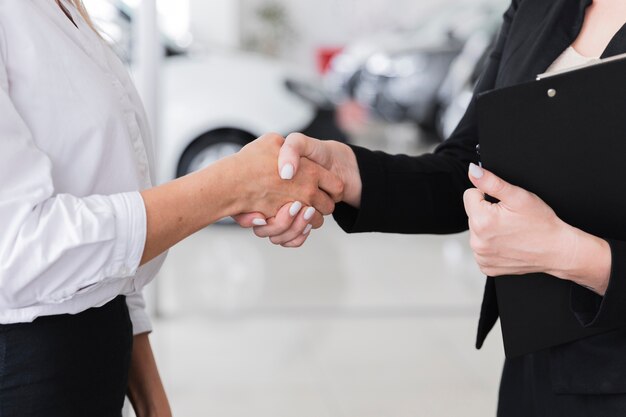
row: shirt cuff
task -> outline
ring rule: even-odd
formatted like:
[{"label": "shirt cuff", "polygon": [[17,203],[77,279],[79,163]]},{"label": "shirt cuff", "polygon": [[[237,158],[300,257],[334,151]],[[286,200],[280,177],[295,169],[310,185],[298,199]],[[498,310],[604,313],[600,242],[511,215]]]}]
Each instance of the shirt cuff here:
[{"label": "shirt cuff", "polygon": [[572,285],[571,298],[571,309],[581,324],[586,327],[601,327],[612,328],[626,325],[626,242],[612,240],[608,240],[611,250],[612,261],[610,278],[606,293],[603,297],[583,287],[576,285]]},{"label": "shirt cuff", "polygon": [[140,334],[153,332],[152,323],[146,309],[145,301],[141,292],[135,292],[126,296],[126,302],[128,307],[129,313],[133,328],[133,335],[135,336]]},{"label": "shirt cuff", "polygon": [[116,242],[113,251],[112,263],[107,274],[109,277],[120,278],[130,277],[135,275],[142,259],[144,250],[147,233],[147,217],[144,202],[139,192],[130,192],[110,196],[110,200],[115,211],[116,221]]}]

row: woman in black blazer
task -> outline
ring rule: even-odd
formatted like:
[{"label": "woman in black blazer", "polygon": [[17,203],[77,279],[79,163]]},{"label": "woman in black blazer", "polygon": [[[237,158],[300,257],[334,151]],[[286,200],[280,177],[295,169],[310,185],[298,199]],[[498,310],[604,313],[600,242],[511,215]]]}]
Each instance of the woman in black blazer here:
[{"label": "woman in black blazer", "polygon": [[[504,182],[491,173],[476,166],[478,137],[475,104],[474,100],[453,135],[433,153],[417,157],[387,154],[333,142],[323,142],[297,134],[291,135],[283,148],[278,168],[290,165],[297,170],[297,156],[305,156],[336,172],[345,182],[345,202],[337,207],[334,218],[346,232],[430,233],[439,234],[462,232],[470,228],[472,247],[482,271],[491,276],[544,272],[580,284],[572,294],[572,312],[584,326],[618,328],[614,331],[506,361],[502,378],[498,415],[503,417],[564,416],[614,417],[626,415],[626,242],[608,241],[589,235],[562,222],[549,207],[533,194]],[[477,93],[530,81],[543,72],[571,45],[583,55],[610,56],[626,52],[626,2],[619,0],[514,0],[506,12],[497,42],[476,89]],[[284,210],[266,226],[255,229],[257,235],[271,238],[273,243],[289,247],[301,246],[307,238],[302,224],[293,224]],[[486,288],[476,342],[479,349],[498,317],[498,310],[491,278]],[[484,201],[484,193],[500,198],[501,204],[492,205]],[[566,138],[554,138],[566,145]]]}]

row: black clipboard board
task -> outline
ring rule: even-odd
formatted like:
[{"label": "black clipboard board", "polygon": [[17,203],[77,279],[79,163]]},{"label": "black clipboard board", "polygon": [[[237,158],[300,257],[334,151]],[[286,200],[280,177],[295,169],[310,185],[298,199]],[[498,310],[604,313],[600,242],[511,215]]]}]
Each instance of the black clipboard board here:
[{"label": "black clipboard board", "polygon": [[[484,166],[507,181],[537,194],[567,223],[599,237],[626,240],[626,54],[602,61],[597,64],[554,74],[538,76],[538,80],[481,94],[477,99],[477,108],[481,158]],[[614,328],[583,327],[570,308],[573,283],[540,273],[531,275],[496,277],[495,283],[506,357],[514,357],[609,331]]]}]

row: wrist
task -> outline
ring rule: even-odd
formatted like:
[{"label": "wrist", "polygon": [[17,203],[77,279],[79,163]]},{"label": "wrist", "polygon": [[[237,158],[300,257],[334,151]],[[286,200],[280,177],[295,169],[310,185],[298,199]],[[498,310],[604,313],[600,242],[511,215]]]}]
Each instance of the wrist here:
[{"label": "wrist", "polygon": [[343,201],[348,204],[356,208],[360,208],[362,189],[362,183],[358,163],[354,151],[348,145],[337,142],[328,142],[329,146],[333,145],[338,148],[332,151],[333,159],[332,167],[331,171],[341,179],[344,184],[344,194]]},{"label": "wrist", "polygon": [[242,165],[239,160],[239,156],[236,154],[219,160],[198,173],[202,176],[201,181],[206,186],[201,186],[200,190],[203,199],[211,200],[202,206],[207,207],[212,207],[212,211],[206,218],[211,218],[209,224],[223,218],[241,213],[246,205],[244,202],[249,200],[245,182],[238,180],[244,175],[236,169],[244,169],[246,165]]},{"label": "wrist", "polygon": [[134,408],[135,413],[136,417],[171,417],[172,415],[171,408],[170,410],[169,404],[165,404],[161,406],[146,407],[142,409],[140,408]]},{"label": "wrist", "polygon": [[151,404],[142,408],[134,408],[135,414],[138,417],[171,417],[172,413],[170,408],[169,403],[165,403],[161,404]]},{"label": "wrist", "polygon": [[556,254],[556,259],[560,260],[560,265],[551,274],[560,278],[572,281],[603,296],[607,289],[611,273],[611,250],[608,242],[574,227],[567,225],[564,232],[563,243],[560,254]]}]

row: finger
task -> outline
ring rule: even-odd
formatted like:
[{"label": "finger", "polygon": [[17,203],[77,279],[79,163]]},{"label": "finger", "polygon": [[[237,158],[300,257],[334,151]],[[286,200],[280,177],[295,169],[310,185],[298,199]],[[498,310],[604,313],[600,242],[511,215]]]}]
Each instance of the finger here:
[{"label": "finger", "polygon": [[311,200],[311,206],[315,207],[318,211],[324,215],[329,215],[333,213],[335,208],[335,202],[325,191],[317,190],[314,194]]},{"label": "finger", "polygon": [[315,208],[309,207],[301,211],[290,228],[284,233],[280,235],[275,235],[270,237],[271,242],[277,245],[281,245],[291,241],[309,233],[313,227],[311,222],[316,212]]},{"label": "finger", "polygon": [[310,232],[305,235],[302,235],[293,240],[282,245],[280,245],[286,248],[298,248],[302,246],[307,241],[311,234],[311,232]]},{"label": "finger", "polygon": [[259,140],[266,141],[270,141],[274,143],[279,146],[283,145],[285,141],[285,139],[281,134],[273,132],[269,132],[269,133],[264,134],[257,139]]},{"label": "finger", "polygon": [[489,171],[472,163],[469,168],[469,177],[471,182],[484,193],[501,201],[506,205],[509,205],[515,202],[521,192],[525,192],[524,190],[511,184],[510,184]]},{"label": "finger", "polygon": [[303,159],[301,162],[301,172],[311,176],[317,178],[317,186],[326,193],[336,202],[342,201],[343,198],[344,184],[342,180],[334,174],[322,167],[318,164],[307,159]]},{"label": "finger", "polygon": [[338,177],[322,167],[318,167],[318,187],[327,193],[335,202],[339,202],[343,200],[344,184]]},{"label": "finger", "polygon": [[325,154],[321,141],[304,135],[299,133],[293,133],[287,137],[279,153],[278,164],[279,173],[282,179],[288,180],[292,179],[298,170],[301,158],[304,157],[322,165],[327,165],[329,156]]},{"label": "finger", "polygon": [[244,214],[233,216],[233,218],[241,227],[245,228],[249,228],[267,225],[267,221],[265,217],[262,213],[248,213]]},{"label": "finger", "polygon": [[319,229],[323,226],[325,222],[324,217],[322,214],[317,211],[316,211],[312,219],[311,218],[310,225],[311,223],[313,229]]},{"label": "finger", "polygon": [[486,202],[485,197],[483,192],[476,188],[472,188],[465,191],[463,197],[464,205],[467,216],[471,218],[473,215],[481,210],[483,206]]},{"label": "finger", "polygon": [[295,202],[284,205],[278,212],[275,217],[268,220],[266,226],[255,227],[254,232],[258,237],[265,238],[267,237],[281,235],[290,229],[297,216],[302,210],[302,204],[299,202]]}]

